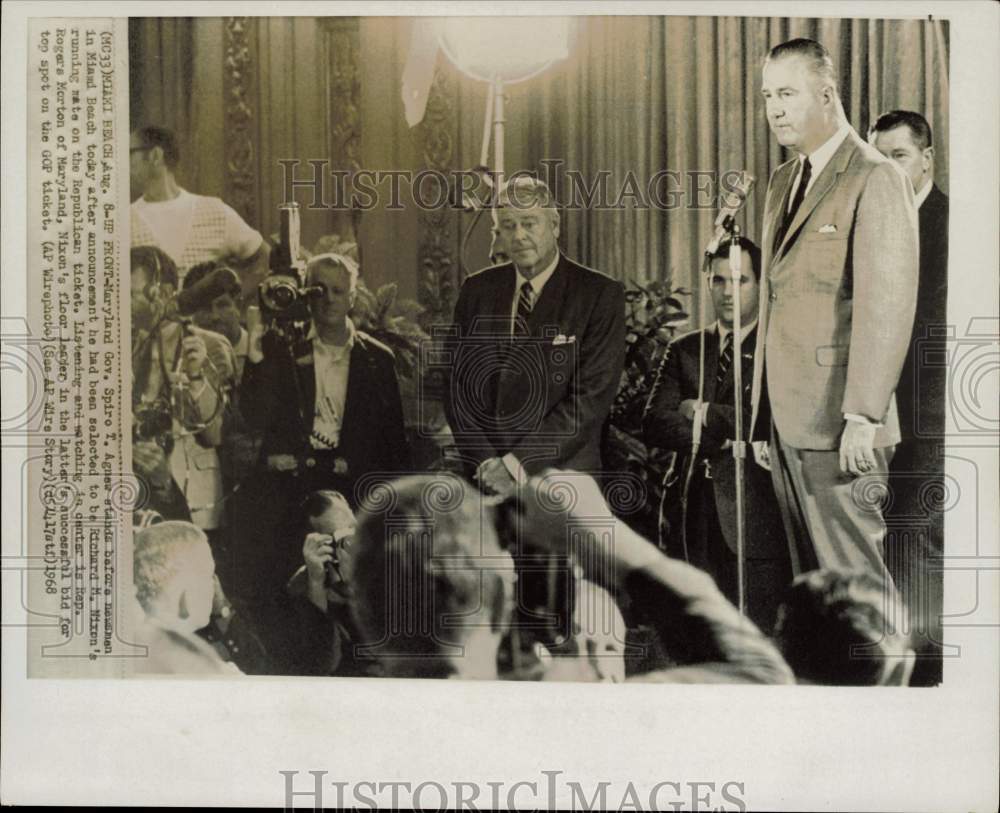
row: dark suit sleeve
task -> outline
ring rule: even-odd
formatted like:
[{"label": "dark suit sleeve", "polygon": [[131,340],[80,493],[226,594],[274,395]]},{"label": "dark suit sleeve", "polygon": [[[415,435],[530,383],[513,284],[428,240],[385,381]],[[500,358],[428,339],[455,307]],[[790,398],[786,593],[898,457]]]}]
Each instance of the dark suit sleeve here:
[{"label": "dark suit sleeve", "polygon": [[[579,338],[580,343],[577,371],[563,399],[542,420],[537,431],[540,436],[562,435],[566,438],[561,443],[561,459],[566,460],[571,458],[600,432],[609,413],[620,384],[625,357],[625,300],[624,287],[616,281],[609,280],[595,293],[595,303],[586,326]],[[511,450],[530,474],[536,474],[536,469],[546,464],[526,462],[519,442]],[[532,437],[521,439],[530,445]]]},{"label": "dark suit sleeve", "polygon": [[445,342],[446,355],[450,362],[447,366],[444,394],[444,406],[445,414],[454,436],[456,444],[464,459],[474,467],[483,461],[497,455],[497,451],[481,427],[477,425],[474,412],[466,403],[463,387],[467,382],[455,375],[459,366],[457,362],[461,355],[463,346],[469,339],[471,330],[477,311],[473,287],[478,283],[471,277],[461,287],[455,309],[451,330]]},{"label": "dark suit sleeve", "polygon": [[282,393],[277,379],[278,363],[276,356],[283,348],[267,333],[263,340],[264,359],[257,364],[247,359],[244,368],[239,395],[239,405],[242,416],[249,428],[256,431],[263,431],[268,425],[276,409],[280,397],[290,397],[290,393]]},{"label": "dark suit sleeve", "polygon": [[[685,453],[690,451],[692,442],[692,423],[679,412],[680,403],[685,399],[683,362],[686,351],[683,340],[677,340],[670,345],[662,360],[643,415],[643,432],[646,443],[651,446]],[[706,426],[702,433],[700,453],[710,455],[717,452],[727,437],[725,414],[712,426]],[[729,410],[728,425],[732,425],[733,418],[732,409],[712,404],[711,411],[714,406],[718,411]],[[694,397],[698,384],[694,380],[691,387],[693,391],[689,397]],[[709,416],[709,423],[713,424],[713,415]]]},{"label": "dark suit sleeve", "polygon": [[625,589],[638,612],[645,616],[665,645],[671,658],[680,664],[718,667],[718,671],[739,679],[762,683],[794,683],[792,672],[774,645],[722,595],[709,575],[683,562],[662,557],[645,567],[631,572],[625,579]]},{"label": "dark suit sleeve", "polygon": [[682,399],[681,390],[683,377],[682,362],[682,351],[677,341],[673,341],[669,346],[661,362],[655,378],[653,387],[645,407],[642,423],[644,438],[648,445],[680,452],[690,451],[692,440],[692,423],[681,415],[679,408]]}]

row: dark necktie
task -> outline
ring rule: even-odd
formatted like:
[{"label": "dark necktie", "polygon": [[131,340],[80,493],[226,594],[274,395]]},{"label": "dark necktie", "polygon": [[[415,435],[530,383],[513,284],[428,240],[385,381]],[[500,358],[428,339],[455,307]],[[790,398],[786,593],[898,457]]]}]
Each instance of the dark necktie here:
[{"label": "dark necktie", "polygon": [[526,281],[521,286],[518,299],[513,334],[516,336],[525,336],[529,335],[530,331],[528,327],[528,319],[531,313],[533,305],[534,292],[530,281]]},{"label": "dark necktie", "polygon": [[786,213],[777,232],[774,247],[774,252],[778,251],[785,236],[804,198],[809,181],[811,177],[811,165],[807,156],[803,161],[800,181],[790,207]]},{"label": "dark necktie", "polygon": [[726,336],[723,344],[723,348],[718,361],[716,381],[717,387],[721,387],[724,380],[733,360],[733,333],[730,331]]}]

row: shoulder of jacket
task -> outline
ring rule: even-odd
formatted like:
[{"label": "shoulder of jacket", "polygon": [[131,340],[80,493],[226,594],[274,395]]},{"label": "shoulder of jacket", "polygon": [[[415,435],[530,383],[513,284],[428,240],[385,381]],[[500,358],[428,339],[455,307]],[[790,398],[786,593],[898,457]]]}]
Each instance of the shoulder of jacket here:
[{"label": "shoulder of jacket", "polygon": [[700,337],[703,332],[706,332],[706,338],[708,338],[707,329],[693,329],[678,336],[671,341],[669,347],[673,349],[682,350],[687,350],[691,346],[696,344],[700,341]]},{"label": "shoulder of jacket", "polygon": [[387,345],[366,332],[356,329],[355,334],[355,340],[364,351],[370,352],[374,355],[381,355],[386,356],[390,359],[394,359],[395,355],[392,349]]},{"label": "shoulder of jacket", "polygon": [[504,263],[481,269],[470,274],[464,280],[463,285],[474,286],[487,284],[513,269],[512,263]]},{"label": "shoulder of jacket", "polygon": [[592,287],[598,290],[612,290],[617,289],[624,290],[623,283],[606,273],[589,267],[564,257],[568,269],[574,276],[574,286],[579,287]]}]

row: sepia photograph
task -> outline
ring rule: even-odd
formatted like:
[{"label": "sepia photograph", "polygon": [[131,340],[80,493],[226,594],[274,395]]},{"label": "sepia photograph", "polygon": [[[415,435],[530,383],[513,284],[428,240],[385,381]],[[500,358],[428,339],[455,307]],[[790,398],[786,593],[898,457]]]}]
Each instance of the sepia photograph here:
[{"label": "sepia photograph", "polygon": [[[948,271],[948,21],[725,17],[513,17],[135,18],[129,19],[129,141],[133,469],[149,496],[136,515],[135,584],[147,620],[177,626],[187,592],[213,597],[212,612],[187,623],[234,669],[253,674],[539,679],[812,682],[837,685],[934,685],[941,682],[945,366],[918,362],[944,354]],[[177,584],[154,583],[177,550]],[[167,655],[139,665],[174,670]]]},{"label": "sepia photograph", "polygon": [[[266,4],[102,4],[15,4],[18,51],[5,47],[3,132],[24,199],[4,191],[4,670],[27,692],[15,713],[5,691],[4,731],[24,737],[35,709],[60,686],[111,719],[118,703],[140,705],[107,794],[90,770],[78,803],[445,809],[768,809],[995,810],[1000,349],[997,247],[997,11],[988,4],[372,4]],[[66,793],[40,783],[43,749],[80,751],[88,722],[76,734],[5,749],[5,803],[72,803]],[[207,779],[206,765],[244,744],[247,759],[222,783]],[[151,759],[179,774],[138,778]]]}]

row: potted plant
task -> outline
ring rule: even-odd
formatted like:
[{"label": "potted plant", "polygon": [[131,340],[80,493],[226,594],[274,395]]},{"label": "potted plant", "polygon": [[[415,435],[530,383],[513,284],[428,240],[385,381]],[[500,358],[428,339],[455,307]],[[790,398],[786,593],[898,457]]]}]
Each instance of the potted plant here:
[{"label": "potted plant", "polygon": [[691,295],[687,289],[674,286],[669,279],[643,285],[631,280],[626,288],[626,356],[620,385],[610,413],[603,453],[605,471],[626,473],[642,480],[647,498],[642,505],[622,518],[649,539],[657,540],[659,507],[662,494],[662,477],[669,464],[669,453],[645,445],[642,433],[642,414],[667,347],[681,327],[688,322],[689,316],[679,297]]}]

